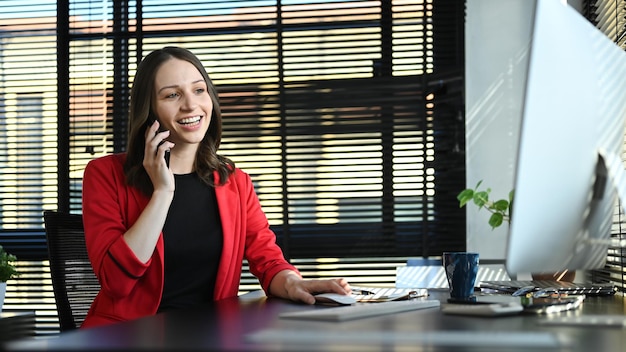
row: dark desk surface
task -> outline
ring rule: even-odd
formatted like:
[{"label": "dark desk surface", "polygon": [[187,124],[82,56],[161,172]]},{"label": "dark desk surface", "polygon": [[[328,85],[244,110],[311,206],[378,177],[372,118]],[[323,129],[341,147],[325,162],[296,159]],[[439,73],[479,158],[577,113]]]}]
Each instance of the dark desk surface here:
[{"label": "dark desk surface", "polygon": [[4,342],[27,337],[31,337],[35,335],[35,311],[21,312],[5,312],[0,312],[0,342]]},{"label": "dark desk surface", "polygon": [[[626,345],[626,327],[588,326],[548,326],[540,324],[546,315],[521,315],[497,318],[444,315],[436,308],[342,322],[323,322],[280,319],[278,313],[306,309],[324,309],[324,307],[302,305],[278,299],[269,299],[258,293],[251,293],[238,298],[221,301],[214,305],[183,311],[171,312],[111,326],[66,332],[57,337],[19,340],[7,343],[4,347],[9,351],[55,350],[60,351],[83,350],[137,350],[156,351],[160,350],[183,351],[361,351],[529,351],[623,351]],[[588,297],[578,310],[555,314],[559,316],[602,315],[626,315],[623,296],[607,297]],[[560,347],[530,348],[528,344],[536,343],[546,336],[557,337],[561,343]],[[455,343],[454,333],[472,337],[478,344]],[[447,293],[433,289],[429,298],[445,301]]]}]

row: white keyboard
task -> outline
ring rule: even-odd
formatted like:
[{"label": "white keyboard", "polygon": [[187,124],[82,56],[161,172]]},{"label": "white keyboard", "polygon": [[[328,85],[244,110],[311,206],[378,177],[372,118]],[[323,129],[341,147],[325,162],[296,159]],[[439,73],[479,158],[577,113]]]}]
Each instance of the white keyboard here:
[{"label": "white keyboard", "polygon": [[281,318],[312,320],[335,321],[343,321],[369,317],[403,312],[423,309],[435,307],[439,307],[441,303],[437,300],[403,300],[401,301],[393,301],[373,303],[358,303],[353,305],[333,307],[318,307],[315,309],[310,309],[293,312],[287,312],[280,315]]},{"label": "white keyboard", "polygon": [[345,329],[326,330],[310,329],[266,329],[252,333],[246,337],[257,343],[264,343],[273,345],[280,344],[284,346],[333,346],[335,350],[346,350],[351,351],[366,350],[366,351],[383,349],[388,350],[433,350],[437,347],[445,347],[444,351],[480,351],[484,350],[493,351],[524,350],[524,351],[537,349],[554,351],[571,350],[573,341],[557,334],[553,331],[469,331],[422,331],[406,330],[399,331],[369,330],[349,331]]}]

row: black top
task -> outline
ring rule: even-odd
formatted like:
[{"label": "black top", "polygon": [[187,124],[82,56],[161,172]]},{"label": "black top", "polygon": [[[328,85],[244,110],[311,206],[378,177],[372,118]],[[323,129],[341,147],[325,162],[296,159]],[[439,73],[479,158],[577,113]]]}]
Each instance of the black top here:
[{"label": "black top", "polygon": [[203,183],[195,173],[183,175],[175,175],[175,192],[163,230],[165,271],[164,289],[159,311],[181,308],[212,301],[223,241],[222,230],[214,188]]}]

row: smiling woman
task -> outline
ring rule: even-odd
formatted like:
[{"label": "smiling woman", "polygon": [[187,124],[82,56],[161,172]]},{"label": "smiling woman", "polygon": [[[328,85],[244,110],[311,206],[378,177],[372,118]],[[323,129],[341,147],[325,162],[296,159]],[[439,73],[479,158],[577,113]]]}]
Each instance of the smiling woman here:
[{"label": "smiling woman", "polygon": [[213,108],[212,98],[208,93],[207,83],[195,66],[186,61],[173,58],[162,64],[155,76],[155,83],[156,97],[153,104],[154,114],[159,124],[159,128],[169,132],[166,140],[165,147],[171,150],[170,167],[175,174],[187,174],[193,171],[195,155],[210,125]]},{"label": "smiling woman", "polygon": [[[139,64],[131,95],[129,149],[127,153],[112,154],[92,160],[85,169],[83,185],[83,218],[87,250],[101,287],[82,326],[89,327],[134,319],[164,311],[193,306],[229,297],[237,296],[244,258],[249,263],[251,273],[257,277],[266,294],[311,304],[315,303],[314,293],[331,292],[346,295],[351,291],[344,279],[303,280],[297,269],[285,259],[260,205],[249,176],[231,161],[217,153],[221,138],[221,116],[215,88],[197,57],[188,50],[177,47],[166,47],[152,52]],[[164,158],[167,149],[172,150],[169,166]]]}]

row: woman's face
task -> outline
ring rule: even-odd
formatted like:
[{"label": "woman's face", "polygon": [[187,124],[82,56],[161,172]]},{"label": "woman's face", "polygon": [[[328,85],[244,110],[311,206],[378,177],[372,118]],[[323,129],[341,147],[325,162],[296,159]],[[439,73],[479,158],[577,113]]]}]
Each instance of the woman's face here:
[{"label": "woman's face", "polygon": [[202,75],[194,65],[186,61],[174,58],[164,62],[157,71],[155,78],[155,95],[154,110],[160,123],[160,130],[170,130],[170,135],[167,139],[176,144],[176,149],[180,149],[185,145],[199,144],[203,139],[210,124],[213,105],[206,84]]}]

